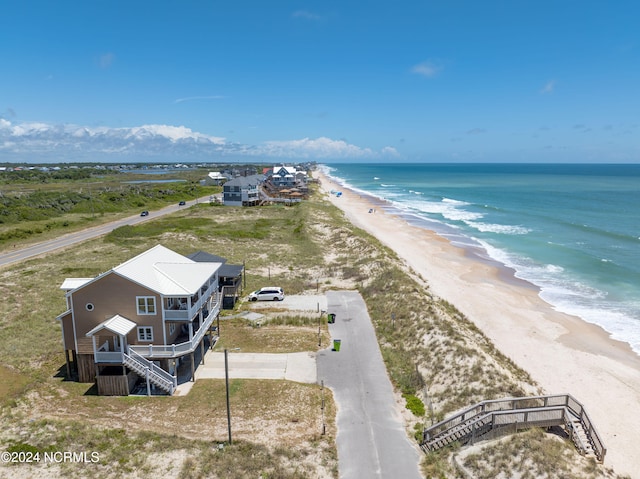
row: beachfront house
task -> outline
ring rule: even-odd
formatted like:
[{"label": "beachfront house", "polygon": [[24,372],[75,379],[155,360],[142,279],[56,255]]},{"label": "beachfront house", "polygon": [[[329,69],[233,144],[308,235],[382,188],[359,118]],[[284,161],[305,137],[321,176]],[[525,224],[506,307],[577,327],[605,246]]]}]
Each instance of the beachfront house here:
[{"label": "beachfront house", "polygon": [[260,185],[264,180],[264,175],[252,175],[247,177],[241,176],[226,182],[223,187],[223,201],[224,205],[233,206],[256,206],[260,204]]},{"label": "beachfront house", "polygon": [[270,176],[270,180],[273,184],[275,186],[279,188],[287,188],[305,185],[308,177],[307,173],[305,171],[296,169],[294,166],[283,166],[274,166]]},{"label": "beachfront house", "polygon": [[222,262],[196,261],[179,254],[160,244],[93,278],[67,278],[61,287],[65,292],[67,310],[57,318],[61,325],[68,377],[74,370],[79,382],[95,382],[99,395],[128,395],[139,385],[148,395],[155,391],[173,395],[178,383],[178,370],[186,369],[192,381],[195,373],[195,356],[204,357],[205,344],[212,346],[217,339],[217,328],[214,324],[220,310],[219,272]]}]

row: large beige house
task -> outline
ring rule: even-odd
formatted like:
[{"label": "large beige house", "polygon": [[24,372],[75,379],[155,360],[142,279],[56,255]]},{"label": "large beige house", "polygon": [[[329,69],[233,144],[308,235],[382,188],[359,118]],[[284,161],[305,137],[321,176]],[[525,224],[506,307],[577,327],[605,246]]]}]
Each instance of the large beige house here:
[{"label": "large beige house", "polygon": [[172,395],[177,385],[177,373],[179,365],[190,362],[192,381],[195,368],[195,355],[204,356],[205,338],[211,346],[217,339],[217,329],[213,322],[218,318],[221,303],[218,272],[223,263],[195,261],[179,254],[161,245],[158,245],[94,278],[67,278],[61,287],[66,293],[67,310],[57,318],[61,324],[68,376],[74,370],[80,382],[96,382],[99,395],[128,395],[136,384],[141,384],[148,394],[161,391]]}]

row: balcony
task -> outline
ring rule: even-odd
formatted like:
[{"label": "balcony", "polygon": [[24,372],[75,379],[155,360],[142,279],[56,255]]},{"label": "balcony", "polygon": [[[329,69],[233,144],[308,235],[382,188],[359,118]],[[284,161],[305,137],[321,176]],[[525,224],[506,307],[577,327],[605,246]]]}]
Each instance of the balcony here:
[{"label": "balcony", "polygon": [[212,325],[213,321],[217,316],[220,310],[221,304],[220,298],[216,297],[216,301],[208,315],[204,320],[201,326],[195,333],[191,340],[177,344],[167,345],[132,345],[128,348],[146,359],[163,359],[174,358],[192,353],[199,345],[204,336]]},{"label": "balcony", "polygon": [[212,295],[216,294],[215,285],[209,285],[203,292],[202,289],[197,300],[193,301],[190,308],[186,308],[187,298],[184,298],[184,306],[181,308],[180,304],[175,304],[170,308],[164,307],[163,314],[166,321],[184,321],[186,322],[191,321],[207,302]]}]

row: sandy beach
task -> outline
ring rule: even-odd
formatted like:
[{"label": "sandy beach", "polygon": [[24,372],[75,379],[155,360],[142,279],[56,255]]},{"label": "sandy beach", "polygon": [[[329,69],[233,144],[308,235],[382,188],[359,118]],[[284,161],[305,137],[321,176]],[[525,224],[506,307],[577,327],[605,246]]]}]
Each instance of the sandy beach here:
[{"label": "sandy beach", "polygon": [[[351,222],[374,236],[391,249],[427,281],[433,293],[453,304],[482,330],[504,354],[529,373],[547,394],[569,393],[585,406],[607,449],[605,464],[619,474],[640,478],[640,388],[640,359],[627,344],[612,340],[602,328],[585,322],[579,318],[557,312],[538,296],[538,290],[532,285],[518,279],[508,270],[477,258],[431,231],[412,226],[398,216],[385,212],[378,201],[361,195],[333,182],[320,172],[316,173],[329,200],[342,210]],[[330,194],[331,189],[342,191],[342,196]]]}]

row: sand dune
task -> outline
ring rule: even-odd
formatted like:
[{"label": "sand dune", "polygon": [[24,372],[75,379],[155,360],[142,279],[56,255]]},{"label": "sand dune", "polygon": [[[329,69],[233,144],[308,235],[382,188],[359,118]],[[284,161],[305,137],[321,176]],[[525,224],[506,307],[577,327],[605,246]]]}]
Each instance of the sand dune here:
[{"label": "sand dune", "polygon": [[[347,189],[319,173],[323,188],[331,202],[343,210],[352,223],[368,232],[392,249],[429,283],[432,292],[453,304],[479,327],[501,351],[532,376],[548,394],[569,393],[585,406],[607,448],[605,463],[617,473],[640,478],[640,389],[640,359],[627,344],[612,340],[605,331],[578,318],[558,312],[540,298],[535,287],[514,277],[509,270],[476,257],[432,232],[410,225],[400,217],[385,212],[379,202]],[[333,189],[342,191],[341,197],[329,192]]]}]

